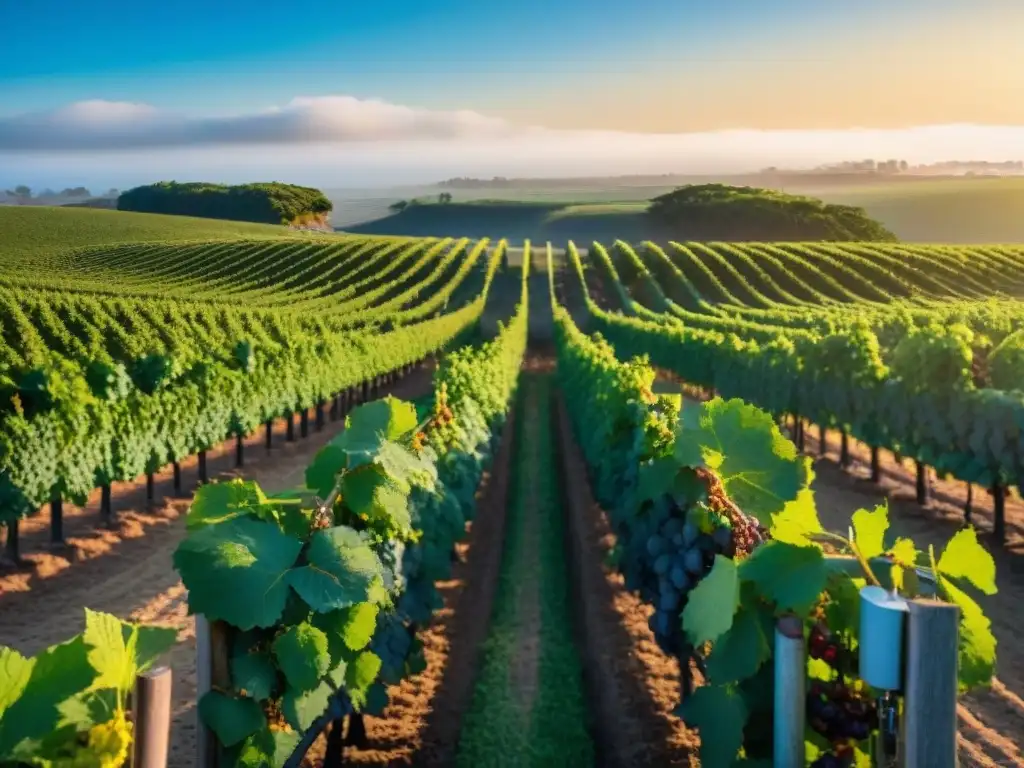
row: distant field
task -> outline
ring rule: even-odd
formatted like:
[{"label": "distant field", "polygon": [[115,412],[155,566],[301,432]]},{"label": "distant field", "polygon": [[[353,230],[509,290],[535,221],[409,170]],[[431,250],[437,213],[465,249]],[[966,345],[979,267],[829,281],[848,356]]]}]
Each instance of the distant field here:
[{"label": "distant field", "polygon": [[445,237],[496,237],[518,242],[526,239],[541,240],[636,240],[651,236],[644,212],[647,204],[635,201],[582,204],[577,202],[481,199],[476,201],[417,205],[400,213],[360,224],[344,227],[344,231],[360,234]]},{"label": "distant field", "polygon": [[[843,185],[775,185],[789,193],[813,195],[829,202],[863,206],[870,215],[906,241],[962,243],[981,242],[1024,243],[1024,177],[929,179]],[[503,189],[450,190],[457,204],[483,200],[546,203],[551,206],[545,220],[565,220],[560,229],[531,231],[522,237],[606,239],[610,236],[630,239],[636,230],[635,215],[641,212],[639,203],[674,189],[675,185],[619,184],[609,181],[600,186],[577,184],[573,186]],[[331,219],[335,227],[368,233],[460,236],[463,232],[445,231],[445,227],[462,224],[460,216],[429,222],[427,217],[400,221],[389,214],[388,206],[396,200],[436,196],[442,189],[424,186],[390,190],[340,191],[328,193],[336,207]],[[581,217],[598,219],[605,214],[621,216],[632,213],[635,221],[619,218],[603,223],[592,220],[582,224]],[[507,230],[497,233],[516,239],[516,234]],[[613,203],[611,209],[592,204]],[[741,183],[758,183],[753,178]]]},{"label": "distant field", "polygon": [[114,211],[97,209],[31,206],[0,206],[0,254],[9,265],[12,259],[78,247],[126,242],[304,236],[279,226],[207,219]]}]

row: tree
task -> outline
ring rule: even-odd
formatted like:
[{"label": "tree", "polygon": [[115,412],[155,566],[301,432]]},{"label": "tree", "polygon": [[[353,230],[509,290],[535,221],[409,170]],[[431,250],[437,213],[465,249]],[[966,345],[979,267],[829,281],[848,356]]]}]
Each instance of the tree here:
[{"label": "tree", "polygon": [[389,206],[389,210],[395,213],[399,213],[406,209],[409,205],[408,201],[401,200],[394,203]]},{"label": "tree", "polygon": [[114,188],[111,188],[104,193],[103,197],[110,198],[117,198],[120,194],[118,189]]},{"label": "tree", "polygon": [[80,197],[91,197],[91,192],[85,187],[80,186],[73,188],[66,188],[60,192],[60,196],[63,197],[75,198]]},{"label": "tree", "polygon": [[31,199],[32,195],[30,187],[23,185],[18,185],[13,190],[9,190],[5,193],[11,197],[17,198],[20,202],[26,200]]},{"label": "tree", "polygon": [[438,195],[438,204],[444,204],[451,203],[452,199],[452,194],[447,192],[443,192]]}]

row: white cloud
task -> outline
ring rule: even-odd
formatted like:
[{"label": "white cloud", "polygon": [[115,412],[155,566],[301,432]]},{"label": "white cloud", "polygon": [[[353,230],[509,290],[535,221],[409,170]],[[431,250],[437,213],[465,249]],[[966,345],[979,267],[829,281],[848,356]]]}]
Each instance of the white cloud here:
[{"label": "white cloud", "polygon": [[349,96],[297,98],[284,106],[250,114],[225,117],[185,117],[143,104],[97,100],[78,102],[56,110],[0,118],[0,150],[79,150],[124,149],[241,144],[299,144],[327,142],[340,143],[391,140],[441,140],[506,136],[523,130],[498,119],[467,110],[447,111],[418,109],[376,100],[362,100]]},{"label": "white cloud", "polygon": [[693,133],[651,134],[588,130],[560,130],[519,126],[472,111],[427,110],[347,96],[295,99],[283,106],[230,117],[185,117],[142,104],[101,101],[80,102],[54,111],[0,119],[0,184],[126,186],[162,178],[201,179],[231,182],[277,179],[330,187],[414,183],[460,175],[551,177],[638,174],[744,172],[768,166],[799,167],[860,158],[899,158],[914,163],[944,160],[1024,160],[1024,126],[935,125],[893,130],[767,131],[748,129]]}]

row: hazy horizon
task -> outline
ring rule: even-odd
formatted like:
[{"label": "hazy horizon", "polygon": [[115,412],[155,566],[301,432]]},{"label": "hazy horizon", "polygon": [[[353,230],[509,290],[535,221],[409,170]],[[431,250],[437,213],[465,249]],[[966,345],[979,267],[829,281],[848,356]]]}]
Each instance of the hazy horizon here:
[{"label": "hazy horizon", "polygon": [[914,164],[948,159],[1013,160],[1024,158],[1024,51],[1016,38],[1024,25],[1024,5],[995,0],[907,0],[898,5],[880,0],[829,6],[810,0],[734,0],[728,7],[690,0],[646,0],[641,6],[610,2],[598,11],[581,0],[566,0],[555,7],[541,0],[495,5],[457,0],[319,9],[316,24],[281,19],[276,7],[259,0],[153,6],[114,0],[97,6],[42,0],[42,4],[6,4],[0,11],[0,39],[6,54],[0,77],[0,185],[122,187],[166,179],[236,182],[275,179],[318,186],[380,188],[433,182],[456,176],[561,177],[656,173],[737,173],[769,166],[810,166],[865,157],[905,159]]}]

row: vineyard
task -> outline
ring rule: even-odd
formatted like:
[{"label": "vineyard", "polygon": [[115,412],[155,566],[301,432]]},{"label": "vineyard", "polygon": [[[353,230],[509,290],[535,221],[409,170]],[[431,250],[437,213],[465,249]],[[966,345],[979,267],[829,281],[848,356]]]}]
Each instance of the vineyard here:
[{"label": "vineyard", "polygon": [[[799,763],[818,766],[868,765],[890,736],[882,691],[861,677],[860,589],[884,585],[914,606],[956,605],[958,637],[945,681],[929,680],[934,699],[951,685],[948,729],[934,722],[928,748],[974,766],[1024,765],[1024,660],[1016,649],[1024,460],[1024,249],[995,246],[920,246],[897,243],[599,243],[510,247],[505,241],[217,230],[208,221],[180,233],[153,224],[150,236],[103,236],[95,226],[65,247],[32,245],[31,230],[0,258],[0,522],[5,532],[0,587],[0,765],[118,766],[139,755],[149,714],[133,682],[165,662],[173,674],[169,766],[504,765],[779,765],[784,625],[801,647]],[[919,705],[910,687],[897,700],[911,737]]]}]

